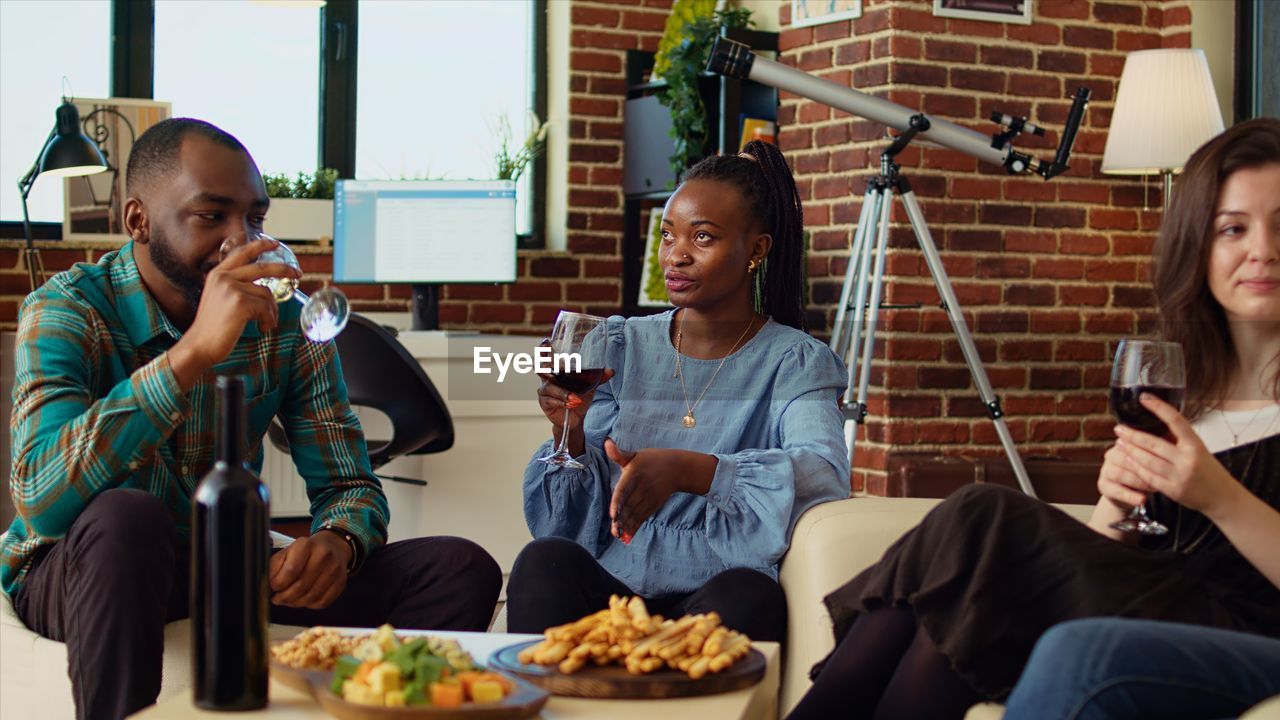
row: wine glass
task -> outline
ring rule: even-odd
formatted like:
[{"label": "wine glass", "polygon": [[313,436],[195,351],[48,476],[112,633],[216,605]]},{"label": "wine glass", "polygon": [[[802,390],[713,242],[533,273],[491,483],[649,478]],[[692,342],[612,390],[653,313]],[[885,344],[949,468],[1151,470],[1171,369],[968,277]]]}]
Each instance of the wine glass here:
[{"label": "wine glass", "polygon": [[[348,299],[342,291],[333,287],[323,287],[309,296],[298,289],[298,280],[291,278],[263,278],[254,282],[269,289],[279,304],[294,298],[303,304],[299,320],[304,335],[313,342],[325,342],[334,338],[345,328],[350,316],[350,307]],[[220,249],[223,259],[236,248],[255,240],[272,240],[277,243],[275,247],[260,254],[254,262],[262,264],[277,263],[301,270],[296,256],[286,245],[264,233],[256,233],[247,236],[242,240],[231,238],[224,242]]]},{"label": "wine glass", "polygon": [[[1110,409],[1119,422],[1134,429],[1161,437],[1170,434],[1167,425],[1138,402],[1141,393],[1151,393],[1182,411],[1185,392],[1185,364],[1181,345],[1177,343],[1147,340],[1122,339],[1119,344],[1113,366],[1110,385]],[[1167,527],[1148,518],[1144,503],[1133,507],[1126,518],[1111,524],[1112,528],[1128,532],[1161,535],[1167,532]]]},{"label": "wine glass", "polygon": [[[604,330],[605,318],[597,316],[565,311],[558,314],[549,339],[553,355],[551,359],[555,383],[573,393],[581,395],[591,392],[600,383],[605,371],[605,361],[606,338]],[[552,454],[538,459],[544,463],[583,470],[584,465],[573,459],[567,448],[571,408],[566,404],[560,444]]]}]

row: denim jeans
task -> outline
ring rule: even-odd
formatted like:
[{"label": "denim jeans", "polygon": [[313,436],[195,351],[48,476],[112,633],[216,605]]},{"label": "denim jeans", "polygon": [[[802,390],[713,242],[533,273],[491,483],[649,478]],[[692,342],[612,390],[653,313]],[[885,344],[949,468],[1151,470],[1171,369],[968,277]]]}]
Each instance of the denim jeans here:
[{"label": "denim jeans", "polygon": [[1041,637],[1006,705],[1005,720],[1082,720],[1160,718],[1233,718],[1264,699],[1280,693],[1280,639],[1198,626],[1131,619],[1095,618],[1062,623],[1052,628]]}]

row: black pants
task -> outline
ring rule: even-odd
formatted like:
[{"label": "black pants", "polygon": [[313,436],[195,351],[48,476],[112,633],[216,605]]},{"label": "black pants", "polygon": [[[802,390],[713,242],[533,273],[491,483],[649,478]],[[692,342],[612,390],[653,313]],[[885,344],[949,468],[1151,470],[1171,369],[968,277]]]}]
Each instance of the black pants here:
[{"label": "black pants", "polygon": [[[14,601],[18,615],[28,627],[46,638],[66,643],[78,719],[121,718],[155,702],[161,687],[164,624],[188,616],[189,561],[165,505],[156,497],[140,490],[114,489],[102,493],[81,513],[62,540],[40,550]],[[270,621],[281,624],[371,627],[384,623],[407,629],[487,630],[500,588],[502,575],[494,559],[476,544],[460,538],[440,537],[394,542],[372,553],[336,601],[322,611],[271,606]]]},{"label": "black pants", "polygon": [[[508,630],[512,632],[539,633],[550,627],[570,622],[608,607],[609,595],[631,596],[635,594],[599,564],[587,550],[571,540],[555,537],[537,539],[525,547],[516,559],[508,584],[507,597]],[[783,642],[786,634],[787,614],[785,595],[777,582],[763,573],[745,568],[735,568],[717,574],[692,593],[643,598],[649,611],[670,618],[713,611],[718,613],[727,627],[745,633],[754,640]]]}]

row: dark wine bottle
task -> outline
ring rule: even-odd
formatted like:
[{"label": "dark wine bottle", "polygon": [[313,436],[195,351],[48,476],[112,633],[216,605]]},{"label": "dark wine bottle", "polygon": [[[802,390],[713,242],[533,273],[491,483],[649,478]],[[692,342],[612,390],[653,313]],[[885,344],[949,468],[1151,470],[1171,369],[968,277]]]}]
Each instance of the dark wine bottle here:
[{"label": "dark wine bottle", "polygon": [[190,604],[192,623],[193,700],[197,707],[213,710],[248,710],[264,707],[268,700],[268,565],[269,559],[268,494],[264,485],[246,464],[246,414],[244,380],[240,377],[217,377],[217,442],[214,468],[198,484],[192,504],[192,548]]}]

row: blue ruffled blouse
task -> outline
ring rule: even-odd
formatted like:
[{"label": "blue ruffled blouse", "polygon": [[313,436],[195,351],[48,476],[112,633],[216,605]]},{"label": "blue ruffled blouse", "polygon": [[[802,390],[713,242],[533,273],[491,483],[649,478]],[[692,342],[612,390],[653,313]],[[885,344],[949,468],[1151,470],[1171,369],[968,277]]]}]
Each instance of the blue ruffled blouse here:
[{"label": "blue ruffled blouse", "polygon": [[[552,452],[552,440],[542,444],[526,469],[523,484],[525,518],[534,538],[557,536],[572,539],[591,552],[608,571],[640,595],[649,597],[692,592],[720,571],[740,567],[755,569],[775,578],[796,520],[809,506],[849,496],[850,469],[838,400],[847,377],[843,363],[828,347],[805,333],[770,320],[748,343],[727,358],[708,388],[721,359],[680,358],[690,402],[707,389],[695,408],[696,427],[684,428],[685,399],[674,373],[675,351],[669,337],[674,311],[652,316],[608,319],[606,363],[616,374],[598,388],[585,420],[585,471],[548,465],[535,460]],[[714,454],[719,462],[707,495],[676,493],[640,527],[629,545],[610,535],[609,502],[622,471],[603,452],[603,439],[610,436],[620,449],[674,448]]]}]

